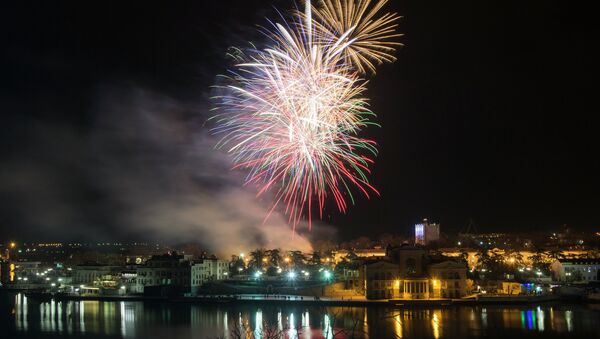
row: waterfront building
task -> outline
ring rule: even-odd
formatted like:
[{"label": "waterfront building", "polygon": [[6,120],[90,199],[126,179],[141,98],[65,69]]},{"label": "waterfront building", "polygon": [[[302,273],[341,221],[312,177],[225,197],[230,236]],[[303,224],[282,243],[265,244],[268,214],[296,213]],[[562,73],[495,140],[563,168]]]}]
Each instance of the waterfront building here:
[{"label": "waterfront building", "polygon": [[174,253],[152,256],[145,264],[137,267],[136,272],[136,292],[144,293],[155,289],[152,287],[162,287],[169,286],[178,293],[185,293],[189,292],[191,279],[191,268],[189,260],[182,255]]},{"label": "waterfront building", "polygon": [[464,262],[458,262],[454,260],[445,260],[441,262],[429,264],[427,268],[431,282],[431,291],[430,296],[433,298],[459,298],[465,296],[467,293],[466,267]]},{"label": "waterfront building", "polygon": [[209,258],[205,258],[199,261],[192,263],[191,268],[191,280],[190,284],[192,293],[195,294],[203,284],[209,281],[217,281],[227,279],[229,274],[229,264],[227,261],[218,259],[213,256]]},{"label": "waterfront building", "polygon": [[94,263],[90,263],[88,264],[80,265],[72,267],[72,283],[77,285],[92,284],[96,281],[101,280],[106,280],[106,276],[111,276],[117,273],[120,268],[119,266],[109,265],[105,265]]},{"label": "waterfront building", "polygon": [[551,268],[554,279],[558,281],[587,282],[596,281],[600,281],[600,259],[586,258],[579,258],[577,259],[557,259],[551,264]]},{"label": "waterfront building", "polygon": [[390,299],[399,298],[399,272],[398,265],[393,263],[379,260],[364,265],[366,281],[366,297],[369,299]]},{"label": "waterfront building", "polygon": [[466,263],[445,257],[428,255],[426,250],[422,246],[403,245],[398,247],[388,248],[386,258],[374,260],[363,265],[366,290],[365,295],[369,299],[420,299],[443,298],[460,298],[466,295],[467,285],[466,273],[467,269]]}]

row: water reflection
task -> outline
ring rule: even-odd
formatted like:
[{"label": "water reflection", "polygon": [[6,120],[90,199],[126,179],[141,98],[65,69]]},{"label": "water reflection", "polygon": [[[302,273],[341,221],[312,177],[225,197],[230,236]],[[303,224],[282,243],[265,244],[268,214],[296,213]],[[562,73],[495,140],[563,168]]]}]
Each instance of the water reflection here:
[{"label": "water reflection", "polygon": [[[40,301],[21,294],[11,295],[10,302],[2,311],[9,316],[9,322],[0,324],[11,333],[29,334],[32,338],[42,334],[69,334],[137,338],[167,337],[171,339],[188,338],[266,338],[267,334],[280,333],[289,338],[323,338],[346,337],[369,338],[408,338],[412,337],[459,338],[487,335],[498,335],[507,332],[533,335],[537,332],[562,333],[575,332],[582,336],[593,336],[600,331],[600,324],[597,320],[597,311],[584,305],[545,306],[525,307],[485,306],[436,308],[396,309],[353,307],[327,307],[271,306],[257,307],[249,305],[245,306],[171,305],[166,304],[135,302],[63,301]],[[235,330],[240,336],[233,335]]]}]

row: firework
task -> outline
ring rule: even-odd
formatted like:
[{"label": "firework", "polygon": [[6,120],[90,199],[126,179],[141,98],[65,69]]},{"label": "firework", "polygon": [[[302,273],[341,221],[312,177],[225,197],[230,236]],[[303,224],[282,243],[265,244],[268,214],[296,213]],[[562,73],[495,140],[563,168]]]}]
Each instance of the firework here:
[{"label": "firework", "polygon": [[378,191],[368,182],[369,167],[377,153],[376,142],[358,136],[362,129],[374,123],[370,119],[374,114],[369,108],[365,97],[366,81],[359,76],[369,70],[374,71],[375,64],[395,60],[391,54],[397,44],[387,40],[396,36],[394,30],[398,16],[389,13],[377,18],[377,13],[387,1],[343,0],[326,0],[314,5],[307,1],[304,12],[294,11],[287,22],[273,24],[273,28],[264,32],[271,44],[265,49],[235,49],[232,55],[236,61],[235,69],[226,78],[229,84],[218,87],[221,93],[217,98],[214,132],[223,135],[218,147],[225,148],[233,157],[235,167],[247,171],[246,183],[259,187],[257,196],[269,191],[274,192],[273,209],[283,204],[290,223],[295,226],[306,214],[311,225],[312,211],[318,210],[321,218],[327,200],[332,197],[339,211],[346,212],[349,200],[353,203],[353,187],[368,197]]}]

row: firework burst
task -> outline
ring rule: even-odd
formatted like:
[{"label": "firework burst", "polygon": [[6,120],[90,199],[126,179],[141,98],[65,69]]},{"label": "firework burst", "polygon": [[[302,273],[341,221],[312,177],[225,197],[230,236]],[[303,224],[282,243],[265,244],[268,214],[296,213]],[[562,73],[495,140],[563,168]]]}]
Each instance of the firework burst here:
[{"label": "firework burst", "polygon": [[332,196],[339,211],[346,212],[349,200],[353,202],[352,187],[368,196],[378,191],[368,182],[369,167],[377,153],[376,142],[358,136],[362,129],[374,123],[369,120],[373,115],[364,96],[366,81],[359,76],[369,70],[374,72],[375,64],[394,60],[392,54],[397,43],[387,41],[397,36],[394,32],[398,15],[388,13],[376,18],[377,13],[387,1],[349,0],[324,0],[315,5],[307,1],[304,12],[295,11],[284,25],[277,23],[269,30],[264,31],[271,44],[265,49],[236,50],[232,55],[237,63],[227,78],[228,85],[218,87],[222,95],[215,96],[217,113],[213,118],[216,122],[213,132],[223,136],[217,147],[226,149],[233,157],[235,167],[247,171],[246,183],[258,186],[258,195],[272,190],[275,198],[272,210],[283,203],[290,222],[294,227],[306,214],[310,226],[313,211],[318,209],[321,219],[327,199]]}]

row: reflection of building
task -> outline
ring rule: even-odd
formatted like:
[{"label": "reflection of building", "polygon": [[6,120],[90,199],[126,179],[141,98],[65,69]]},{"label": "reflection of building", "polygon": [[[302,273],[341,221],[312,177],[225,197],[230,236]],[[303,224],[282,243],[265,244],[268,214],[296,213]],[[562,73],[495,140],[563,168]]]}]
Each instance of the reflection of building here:
[{"label": "reflection of building", "polygon": [[429,223],[427,219],[424,219],[422,223],[415,225],[415,244],[426,245],[433,241],[438,241],[440,233],[440,223]]},{"label": "reflection of building", "polygon": [[200,287],[205,283],[209,281],[222,280],[226,279],[228,274],[229,268],[228,262],[224,260],[220,260],[213,256],[214,257],[202,259],[201,261],[192,264],[191,269],[191,287],[192,293],[196,293],[199,287]]},{"label": "reflection of building", "polygon": [[559,259],[554,261],[551,265],[552,272],[555,280],[562,281],[580,281],[584,282],[595,281],[600,281],[600,259],[584,259]]}]

